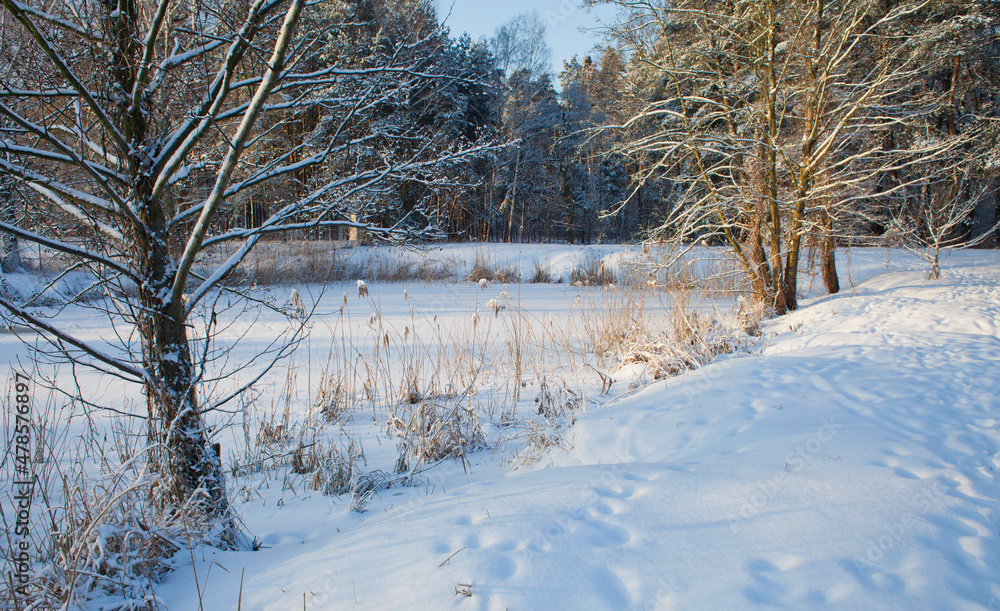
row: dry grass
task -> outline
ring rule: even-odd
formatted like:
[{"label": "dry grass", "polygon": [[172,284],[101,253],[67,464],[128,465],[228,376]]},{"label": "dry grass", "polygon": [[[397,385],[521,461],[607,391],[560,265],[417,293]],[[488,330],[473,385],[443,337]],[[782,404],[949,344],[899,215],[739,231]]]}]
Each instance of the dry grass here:
[{"label": "dry grass", "polygon": [[736,326],[749,336],[757,337],[761,335],[761,331],[760,322],[774,315],[774,310],[768,304],[752,298],[747,298],[740,296],[737,301],[735,320]]},{"label": "dry grass", "polygon": [[414,404],[405,403],[390,415],[387,428],[390,433],[400,437],[399,454],[395,468],[396,473],[407,473],[422,464],[427,464],[448,458],[463,458],[469,453],[486,447],[486,440],[480,425],[480,415],[470,406],[460,400],[449,400],[444,397],[436,400],[419,400]]},{"label": "dry grass", "polygon": [[341,361],[332,349],[326,364],[322,371],[314,402],[314,408],[320,412],[327,423],[342,423],[351,419],[357,406],[357,398],[351,391],[352,386],[349,374],[341,365]]},{"label": "dry grass", "polygon": [[601,286],[613,284],[617,281],[614,271],[606,265],[601,257],[594,255],[589,255],[570,273],[570,282],[577,286]]},{"label": "dry grass", "polygon": [[[605,370],[614,370],[628,364],[643,363],[654,379],[672,376],[700,367],[722,354],[730,354],[749,342],[742,329],[729,329],[719,322],[717,313],[709,312],[692,304],[692,291],[677,291],[662,293],[644,290],[634,286],[621,289],[605,289],[602,300],[591,300],[586,306],[585,327],[589,341]],[[665,317],[651,317],[647,311],[647,299],[654,295],[665,296],[672,301]]]},{"label": "dry grass", "polygon": [[569,389],[566,384],[556,385],[544,378],[539,383],[539,393],[535,400],[539,415],[551,420],[573,415],[575,411],[581,407],[583,402],[580,393]]},{"label": "dry grass", "polygon": [[511,266],[498,264],[490,260],[481,252],[477,252],[474,261],[472,268],[464,278],[467,281],[478,282],[482,280],[506,284],[512,284],[520,282],[520,275],[517,269]]},{"label": "dry grass", "polygon": [[[512,465],[530,464],[549,448],[561,447],[564,427],[571,425],[585,401],[578,387],[553,373],[564,369],[576,381],[584,371],[601,375],[602,390],[610,390],[615,371],[625,365],[641,363],[653,378],[676,375],[738,348],[741,340],[717,322],[717,316],[693,306],[691,291],[666,292],[631,283],[620,289],[609,285],[598,291],[586,291],[565,329],[534,317],[505,291],[472,315],[472,325],[455,318],[447,327],[409,298],[410,320],[402,330],[386,324],[375,297],[364,295],[368,339],[355,339],[346,305],[329,325],[333,341],[311,406],[319,418],[309,426],[319,430],[331,423],[344,424],[368,408],[373,419],[399,440],[395,473],[408,474],[444,459],[461,459],[491,443],[482,427],[486,421],[504,431],[496,442],[517,450]],[[270,439],[284,445],[269,450],[272,461],[305,478],[306,487],[330,494],[352,494],[352,504],[362,507],[371,493],[400,481],[377,470],[365,471],[358,460],[363,454],[342,429],[335,442],[322,442],[322,436],[291,434],[280,401],[262,425],[259,443]],[[534,412],[516,410],[525,387],[534,389]]]},{"label": "dry grass", "polygon": [[[115,598],[117,609],[155,609],[160,603],[154,592],[156,584],[175,567],[171,558],[180,551],[201,543],[220,544],[220,533],[205,517],[185,506],[166,514],[152,503],[161,480],[145,470],[145,426],[130,429],[119,423],[105,436],[95,434],[69,439],[67,423],[75,409],[73,404],[56,409],[52,394],[33,424],[33,436],[38,445],[33,462],[35,481],[31,533],[33,577],[23,592],[16,592],[8,585],[0,590],[0,607],[7,609],[76,609],[95,596]],[[0,553],[8,563],[9,544]],[[13,531],[11,524],[5,524],[8,537]]]},{"label": "dry grass", "polygon": [[[303,241],[296,243],[285,243],[279,244],[266,242],[250,253],[247,259],[224,280],[228,286],[268,286],[348,280],[350,274],[338,248],[331,248],[328,243]],[[226,260],[231,253],[225,250],[219,250],[206,258],[216,265]]]},{"label": "dry grass", "polygon": [[[464,263],[448,256],[414,256],[394,248],[366,248],[358,251],[352,243],[316,240],[262,241],[223,282],[230,287],[261,287],[332,282],[350,282],[361,278],[381,282],[410,282],[485,281],[513,284],[525,281],[531,283],[559,283],[563,278],[554,277],[548,263],[536,261],[530,277],[521,278],[518,263],[494,260],[495,254],[485,249],[476,252],[471,270],[462,276],[456,270],[465,268]],[[569,274],[570,283],[580,286],[622,285],[628,283],[667,290],[699,290],[718,295],[730,295],[748,291],[741,268],[728,254],[716,249],[711,254],[697,249],[681,250],[677,248],[646,243],[638,257],[626,256],[613,266],[596,253],[589,253]],[[232,246],[221,246],[201,256],[201,262],[207,269],[221,264],[233,253]],[[58,253],[43,251],[41,260],[46,271],[65,271],[68,267]],[[102,298],[101,290],[92,290],[78,299],[89,300]],[[37,267],[37,255],[28,265]],[[54,303],[60,299],[43,297]]]},{"label": "dry grass", "polygon": [[555,283],[559,283],[559,279],[553,280],[549,265],[535,260],[534,265],[534,271],[532,276],[527,282],[535,284],[542,283],[548,284]]},{"label": "dry grass", "polygon": [[[224,280],[228,286],[264,286],[353,281],[360,278],[379,282],[443,281],[453,279],[452,262],[427,259],[415,262],[391,250],[374,250],[366,257],[361,259],[350,256],[352,249],[335,242],[317,241],[299,241],[295,242],[264,242],[248,255],[247,259]],[[218,265],[227,259],[231,252],[220,249],[205,256],[204,262]]]},{"label": "dry grass", "polygon": [[292,458],[293,472],[303,474],[312,474],[310,482],[312,488],[326,495],[338,495],[354,491],[357,480],[361,475],[364,459],[364,454],[360,443],[346,435],[341,435],[336,442],[323,443],[315,438],[308,446],[301,441]]},{"label": "dry grass", "polygon": [[[768,312],[742,300],[735,315],[738,331],[720,325],[718,313],[694,303],[707,282],[697,277],[697,265],[680,264],[654,272],[652,267],[613,271],[592,256],[574,274],[575,281],[602,288],[581,291],[566,320],[557,324],[529,313],[507,292],[470,308],[468,316],[442,321],[409,298],[410,320],[387,324],[375,297],[364,293],[321,320],[333,338],[323,357],[315,359],[301,347],[282,369],[276,369],[264,387],[277,389],[269,406],[262,407],[261,397],[248,392],[242,399],[243,435],[229,459],[235,498],[254,499],[262,481],[272,477],[295,495],[305,490],[346,497],[359,512],[380,489],[412,483],[414,474],[441,460],[464,460],[471,453],[489,446],[510,450],[512,466],[526,465],[565,445],[564,432],[587,402],[582,390],[597,372],[603,393],[609,391],[618,370],[627,365],[639,365],[653,378],[676,375],[740,348]],[[180,512],[168,520],[144,508],[155,480],[143,475],[143,431],[121,432],[110,439],[109,453],[88,446],[68,473],[50,469],[47,508],[52,524],[39,531],[39,544],[48,573],[33,589],[40,607],[81,600],[95,590],[114,593],[143,607],[176,552],[213,536],[196,517]],[[397,463],[380,470],[368,466],[362,444],[344,425],[369,418],[398,440]],[[512,271],[478,256],[471,280],[508,281]],[[429,272],[385,262],[385,268],[361,270],[360,277],[390,280]],[[301,256],[316,258],[301,274],[321,274],[337,254],[305,249]],[[308,396],[304,399],[296,362],[324,362],[318,377],[306,383]],[[255,282],[286,280],[298,270],[257,267]],[[532,281],[552,281],[547,266],[536,263]],[[66,455],[64,449],[46,446],[43,455]],[[83,456],[102,456],[96,467]]]},{"label": "dry grass", "polygon": [[400,259],[391,255],[371,259],[356,272],[357,277],[369,278],[376,281],[400,283],[412,281],[431,282],[437,282],[449,280],[454,276],[449,265],[430,261],[413,262]]},{"label": "dry grass", "polygon": [[512,469],[530,466],[538,462],[545,453],[554,449],[567,449],[563,442],[564,433],[567,427],[575,423],[576,413],[583,407],[584,399],[582,392],[570,389],[563,379],[558,381],[544,378],[539,382],[539,391],[534,401],[537,407],[535,417],[516,419],[508,423],[508,430],[502,444],[515,444],[516,450],[506,459]]}]

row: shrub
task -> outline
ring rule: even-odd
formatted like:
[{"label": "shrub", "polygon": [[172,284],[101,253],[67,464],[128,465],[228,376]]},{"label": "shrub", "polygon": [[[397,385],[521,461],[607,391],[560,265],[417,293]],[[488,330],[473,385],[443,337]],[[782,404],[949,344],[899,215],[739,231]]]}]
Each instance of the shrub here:
[{"label": "shrub", "polygon": [[477,252],[472,268],[465,276],[465,281],[478,282],[484,279],[490,282],[496,282],[500,283],[511,284],[520,282],[520,275],[517,269],[509,266],[503,267],[498,267],[492,262],[485,259],[482,254]]},{"label": "shrub", "polygon": [[614,271],[607,266],[601,258],[595,255],[588,255],[575,269],[571,271],[570,280],[574,285],[590,286],[595,285],[605,285],[614,284],[616,280]]},{"label": "shrub", "polygon": [[553,283],[549,267],[547,264],[543,264],[535,260],[534,265],[534,272],[532,276],[529,280],[529,283]]},{"label": "shrub", "polygon": [[428,463],[447,458],[465,457],[469,452],[486,447],[486,441],[477,416],[474,411],[459,400],[450,405],[444,400],[433,401],[420,398],[414,405],[404,401],[405,408],[390,416],[388,429],[400,437],[400,451],[396,466],[396,473],[405,472],[418,463]]}]

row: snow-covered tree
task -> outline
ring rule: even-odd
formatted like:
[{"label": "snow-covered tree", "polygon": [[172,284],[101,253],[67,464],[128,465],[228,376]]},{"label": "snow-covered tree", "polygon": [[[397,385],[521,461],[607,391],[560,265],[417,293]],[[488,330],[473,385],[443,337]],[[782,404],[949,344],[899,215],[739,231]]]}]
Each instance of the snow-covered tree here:
[{"label": "snow-covered tree", "polygon": [[575,57],[565,64],[561,74],[564,136],[560,139],[559,148],[567,184],[568,231],[572,231],[574,222],[584,232],[606,233],[613,232],[618,239],[628,239],[638,228],[636,215],[631,214],[617,214],[618,227],[614,229],[606,226],[612,211],[622,212],[622,201],[626,203],[630,160],[615,149],[622,134],[603,128],[621,121],[622,100],[626,97],[625,67],[618,52],[612,47],[604,47],[597,62],[589,55],[581,62]]},{"label": "snow-covered tree", "polygon": [[[1000,145],[1000,64],[1000,10],[995,4],[963,0],[954,2],[917,4],[909,17],[901,22],[894,33],[902,42],[897,61],[910,60],[921,67],[902,99],[892,100],[893,106],[916,108],[907,121],[897,121],[884,132],[885,153],[897,159],[893,168],[881,177],[882,194],[875,199],[869,218],[886,237],[922,252],[931,264],[931,277],[940,275],[939,252],[944,247],[973,246],[989,242],[996,232],[997,214],[996,207],[997,177],[1000,173],[997,150]],[[939,153],[923,160],[914,151],[933,148]]]},{"label": "snow-covered tree", "polygon": [[[484,45],[473,43],[467,35],[455,40],[437,25],[437,14],[428,2],[401,2],[393,0],[366,0],[349,5],[333,5],[328,16],[336,22],[352,23],[348,15],[363,15],[364,19],[328,35],[322,55],[356,71],[354,76],[342,79],[331,88],[322,104],[316,106],[315,126],[299,132],[298,138],[322,143],[332,136],[356,141],[356,146],[334,152],[308,179],[320,185],[349,168],[368,167],[375,169],[387,159],[429,162],[453,151],[493,141],[499,122],[498,99],[499,84],[492,59]],[[464,155],[447,163],[385,178],[374,190],[363,190],[348,197],[354,218],[382,225],[394,224],[404,214],[417,217],[429,213],[442,229],[449,229],[451,217],[461,215],[480,187],[491,153],[489,147],[482,147],[483,155]],[[369,103],[360,109],[352,103],[356,91],[371,91]],[[383,71],[382,65],[409,65],[409,72]]]},{"label": "snow-covered tree", "polygon": [[511,75],[507,83],[506,101],[503,111],[503,134],[505,139],[513,144],[505,150],[503,157],[503,171],[498,180],[502,188],[502,200],[497,210],[500,233],[507,241],[523,241],[526,237],[547,235],[540,230],[560,221],[554,213],[561,209],[557,163],[553,155],[562,113],[557,95],[547,74],[533,80],[528,70],[518,70]]},{"label": "snow-covered tree", "polygon": [[[263,237],[287,231],[344,226],[361,228],[384,240],[408,240],[430,233],[423,199],[407,210],[374,196],[386,181],[430,180],[484,147],[443,146],[430,156],[425,142],[393,147],[410,134],[355,119],[396,101],[399,88],[431,87],[454,76],[438,74],[404,52],[413,39],[386,32],[376,41],[361,35],[372,17],[365,2],[314,4],[301,0],[251,0],[245,3],[179,0],[98,2],[93,0],[54,0],[44,6],[3,0],[3,10],[18,36],[4,39],[5,60],[16,64],[0,84],[0,171],[31,196],[29,214],[0,221],[0,230],[67,256],[77,270],[89,270],[107,299],[99,302],[118,328],[131,327],[118,346],[98,345],[75,335],[54,318],[2,296],[0,304],[13,318],[40,331],[53,352],[143,387],[148,410],[151,467],[164,479],[160,501],[167,507],[183,507],[209,518],[226,516],[227,503],[220,461],[211,446],[203,415],[236,396],[240,390],[209,402],[201,393],[214,326],[206,324],[205,339],[195,343],[190,333],[199,308],[207,308],[209,322],[223,280],[234,271]],[[381,45],[376,61],[360,67],[355,52],[326,53],[331,37],[353,37],[356,46]],[[236,245],[228,259],[214,263],[203,254],[226,243]],[[257,210],[247,204],[256,198],[266,203]],[[430,24],[421,38],[436,36]]]},{"label": "snow-covered tree", "polygon": [[612,32],[642,69],[653,89],[650,101],[618,128],[628,134],[621,152],[647,158],[640,182],[667,176],[674,185],[673,208],[658,233],[683,241],[720,241],[729,245],[744,268],[757,296],[780,312],[796,307],[797,280],[803,240],[811,236],[822,241],[830,291],[836,290],[833,251],[834,221],[854,213],[856,202],[886,189],[878,183],[887,172],[941,155],[951,147],[928,141],[907,151],[907,157],[886,153],[884,135],[898,124],[919,120],[923,109],[906,95],[923,70],[917,55],[905,51],[906,42],[893,34],[926,6],[921,2],[886,5],[868,0],[834,3],[824,0],[768,1],[730,5],[694,0],[668,2],[613,2],[623,8],[622,21]]}]

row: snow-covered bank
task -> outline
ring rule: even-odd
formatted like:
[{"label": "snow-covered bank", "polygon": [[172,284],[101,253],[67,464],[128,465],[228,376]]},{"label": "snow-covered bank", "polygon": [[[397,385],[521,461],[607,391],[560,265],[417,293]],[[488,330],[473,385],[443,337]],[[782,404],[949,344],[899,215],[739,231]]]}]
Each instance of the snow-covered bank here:
[{"label": "snow-covered bank", "polygon": [[[654,384],[581,415],[569,436],[570,452],[554,450],[533,470],[504,475],[490,464],[444,465],[432,476],[430,493],[408,489],[382,491],[368,513],[357,516],[317,495],[306,498],[261,491],[267,502],[243,507],[268,549],[253,554],[206,551],[195,558],[205,609],[235,608],[241,595],[243,609],[440,608],[519,609],[830,607],[849,609],[975,609],[1000,607],[1000,399],[997,364],[1000,360],[1000,270],[993,254],[953,263],[941,281],[927,282],[924,270],[884,273],[770,323],[760,356],[727,360]],[[193,567],[181,566],[159,590],[171,609],[198,608]]]}]

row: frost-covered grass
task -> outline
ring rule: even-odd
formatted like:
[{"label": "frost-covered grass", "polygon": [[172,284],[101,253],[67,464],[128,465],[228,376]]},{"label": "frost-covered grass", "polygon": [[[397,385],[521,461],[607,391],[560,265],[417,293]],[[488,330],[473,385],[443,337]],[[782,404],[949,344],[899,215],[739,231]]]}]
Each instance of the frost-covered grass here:
[{"label": "frost-covered grass", "polygon": [[[307,337],[254,388],[209,417],[228,469],[231,499],[258,552],[225,552],[198,545],[200,534],[141,513],[141,473],[120,466],[141,444],[142,424],[121,427],[112,413],[52,399],[41,430],[62,450],[49,452],[47,473],[67,475],[48,486],[50,507],[108,508],[104,527],[88,532],[87,521],[75,520],[77,590],[96,607],[156,596],[168,608],[298,608],[343,608],[439,608],[471,602],[482,608],[659,608],[839,605],[850,608],[987,606],[998,591],[994,547],[997,454],[995,382],[972,374],[994,364],[1000,275],[996,253],[953,252],[938,283],[925,281],[922,261],[882,250],[855,251],[841,258],[843,294],[817,298],[797,313],[760,324],[761,339],[741,333],[752,314],[736,311],[731,277],[705,279],[707,271],[729,268],[705,248],[652,279],[639,263],[662,256],[636,247],[442,246],[436,260],[454,257],[448,282],[367,280],[364,296],[354,282],[257,287],[252,294],[283,305],[294,287],[312,316]],[[278,309],[246,315],[241,307],[219,313],[219,348],[233,348],[213,369],[243,364],[298,322]],[[112,379],[77,371],[80,386],[99,407],[142,412],[142,399]],[[517,271],[521,284],[480,283],[469,275],[476,265]],[[109,338],[109,330],[81,307],[72,322],[91,342]],[[126,570],[99,566],[102,558],[115,558],[127,536],[160,559],[133,550]],[[616,283],[572,284],[573,270],[602,265]],[[206,386],[209,396],[225,395],[254,373],[252,368]],[[30,351],[10,335],[0,335],[3,352],[26,361]],[[397,261],[432,254],[377,248],[370,251]],[[39,368],[65,388],[72,371]],[[544,260],[552,283],[528,283]],[[37,533],[48,527],[36,514]]]},{"label": "frost-covered grass", "polygon": [[[611,264],[624,251],[583,249],[548,254],[564,262],[552,284],[522,284],[512,258],[495,250],[454,246],[450,257],[470,256],[469,265],[451,265],[452,282],[400,282],[378,270],[428,267],[429,251],[351,248],[361,257],[356,273],[373,273],[363,290],[354,283],[251,286],[249,296],[277,307],[249,311],[238,299],[213,302],[217,336],[205,376],[203,405],[234,392],[268,363],[274,337],[287,337],[301,322],[302,311],[312,311],[304,339],[251,389],[207,416],[229,472],[230,496],[239,514],[260,498],[260,487],[280,486],[294,497],[326,496],[358,512],[389,489],[428,490],[428,477],[452,465],[487,464],[500,472],[532,464],[550,447],[558,447],[574,418],[603,395],[703,364],[717,352],[733,353],[744,342],[740,333],[711,318],[727,318],[728,305],[703,300],[701,294],[651,281]],[[90,406],[51,394],[61,416],[39,418],[38,433],[67,440],[41,468],[45,474],[45,505],[57,522],[35,521],[47,600],[83,600],[97,592],[129,601],[152,597],[155,583],[186,550],[206,536],[193,521],[148,515],[142,497],[155,483],[142,469],[143,401],[121,382],[86,371],[49,368],[39,362],[34,375],[71,396],[79,386]],[[82,338],[98,346],[128,335],[95,317],[85,302],[58,312]],[[38,287],[67,294],[88,282],[84,276],[55,274],[55,283],[24,273],[13,278],[25,295]],[[7,344],[27,357],[32,353],[9,336]],[[589,267],[601,270],[592,283],[586,271]],[[627,249],[631,256],[644,256],[640,249]],[[195,321],[195,336],[205,321]],[[303,265],[292,256],[289,266]]]}]

